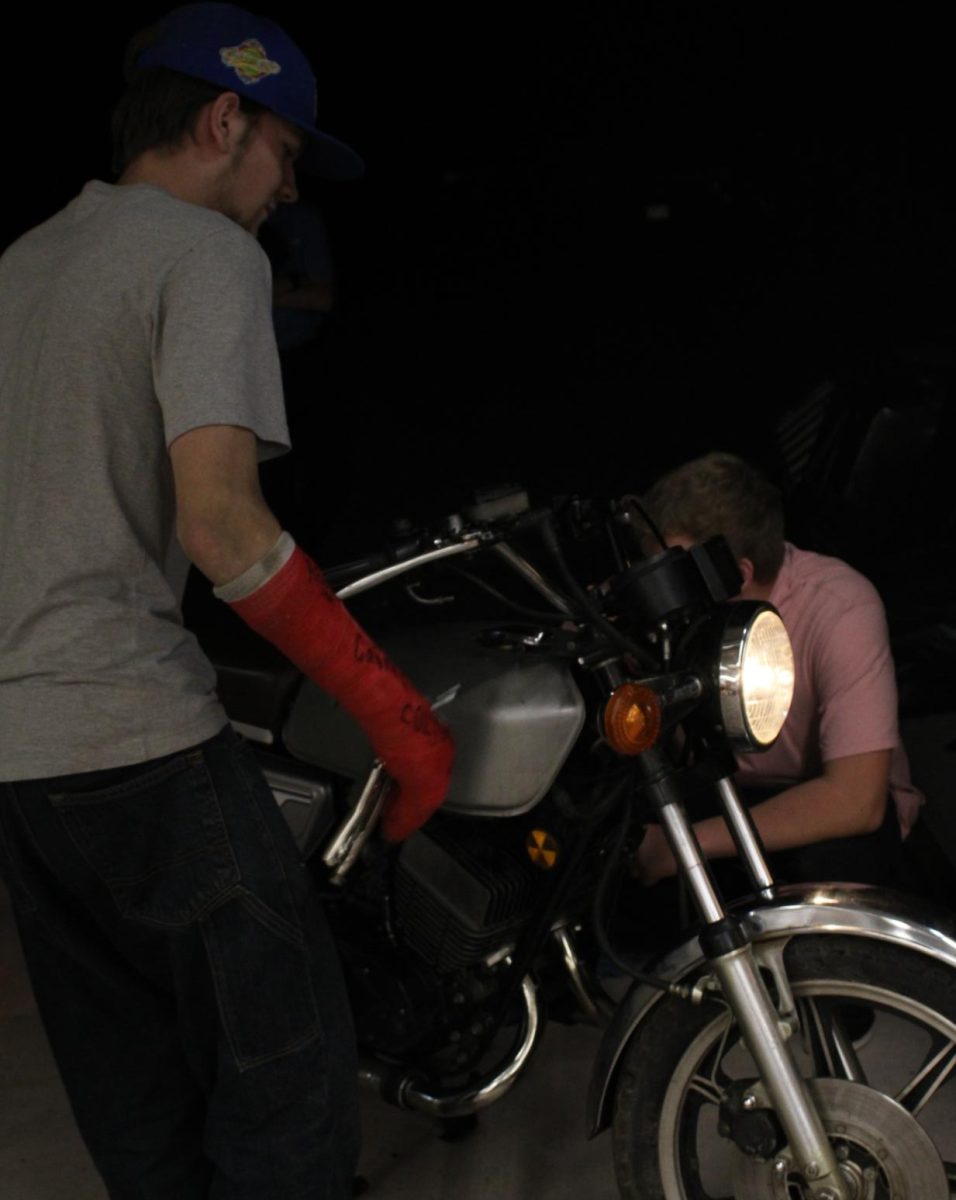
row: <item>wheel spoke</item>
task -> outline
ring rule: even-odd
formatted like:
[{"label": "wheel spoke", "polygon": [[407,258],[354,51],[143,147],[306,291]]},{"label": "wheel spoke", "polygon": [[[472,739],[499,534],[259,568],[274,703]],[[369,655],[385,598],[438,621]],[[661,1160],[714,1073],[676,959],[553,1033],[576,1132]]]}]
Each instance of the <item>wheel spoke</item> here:
[{"label": "wheel spoke", "polygon": [[726,1087],[731,1081],[721,1066],[731,1044],[731,1035],[736,1032],[736,1027],[729,1022],[718,1041],[688,1083],[689,1090],[697,1093],[705,1102],[719,1106],[722,1101]]},{"label": "wheel spoke", "polygon": [[689,1090],[694,1092],[708,1102],[719,1106],[723,1096],[722,1090],[711,1078],[697,1074],[692,1077],[689,1082]]},{"label": "wheel spoke", "polygon": [[947,1079],[951,1078],[956,1068],[956,1041],[948,1041],[941,1045],[937,1041],[921,1067],[908,1083],[897,1094],[895,1099],[913,1115],[917,1115],[932,1098]]},{"label": "wheel spoke", "polygon": [[813,1062],[813,1075],[827,1076],[865,1084],[868,1080],[840,1015],[840,1005],[830,998],[806,996],[801,999],[798,1006],[801,1013],[801,1027],[805,1041]]}]

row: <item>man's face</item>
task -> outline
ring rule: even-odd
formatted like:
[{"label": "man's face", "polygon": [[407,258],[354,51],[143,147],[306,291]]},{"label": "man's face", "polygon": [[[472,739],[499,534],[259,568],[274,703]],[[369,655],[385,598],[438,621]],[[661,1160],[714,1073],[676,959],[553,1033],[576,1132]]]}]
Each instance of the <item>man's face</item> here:
[{"label": "man's face", "polygon": [[295,180],[295,162],[303,146],[304,137],[293,125],[270,113],[264,113],[255,120],[250,119],[246,131],[221,179],[215,207],[254,235],[279,202],[295,202],[298,196]]}]

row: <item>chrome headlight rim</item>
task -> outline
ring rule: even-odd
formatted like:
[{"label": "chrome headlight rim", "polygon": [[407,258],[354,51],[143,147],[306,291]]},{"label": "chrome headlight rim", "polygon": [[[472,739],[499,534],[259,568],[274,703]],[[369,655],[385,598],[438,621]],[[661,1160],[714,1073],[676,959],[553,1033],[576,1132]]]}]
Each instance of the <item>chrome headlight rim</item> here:
[{"label": "chrome headlight rim", "polygon": [[[790,639],[779,613],[773,605],[762,601],[737,601],[728,606],[721,634],[717,670],[717,687],[722,724],[728,741],[733,749],[744,752],[759,752],[769,749],[777,739],[788,714],[793,695],[793,657]],[[748,712],[744,670],[750,653],[756,653],[754,634],[758,630],[773,637],[779,646],[784,668],[777,674],[783,677],[789,672],[789,691],[774,697],[774,708],[768,729],[759,729]],[[780,687],[784,687],[785,677],[777,681]]]}]

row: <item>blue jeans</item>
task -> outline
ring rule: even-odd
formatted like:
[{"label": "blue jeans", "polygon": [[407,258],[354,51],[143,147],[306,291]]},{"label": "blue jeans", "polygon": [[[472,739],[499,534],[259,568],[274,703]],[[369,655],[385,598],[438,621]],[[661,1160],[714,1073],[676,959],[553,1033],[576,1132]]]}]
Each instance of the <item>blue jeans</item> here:
[{"label": "blue jeans", "polygon": [[113,1200],[337,1200],[349,1196],[358,1148],[355,1045],[338,957],[306,869],[252,756],[230,728],[200,746],[144,764],[45,780],[0,784],[0,868],[10,891],[36,999],[82,1135]]}]

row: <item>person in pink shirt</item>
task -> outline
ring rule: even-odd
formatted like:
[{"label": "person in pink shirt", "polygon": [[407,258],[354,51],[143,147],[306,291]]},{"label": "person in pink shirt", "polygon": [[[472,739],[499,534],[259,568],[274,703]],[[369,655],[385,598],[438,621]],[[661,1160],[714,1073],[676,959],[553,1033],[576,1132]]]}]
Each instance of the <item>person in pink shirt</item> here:
[{"label": "person in pink shirt", "polygon": [[[744,577],[740,598],[768,600],[780,611],[793,643],[797,691],[779,740],[765,753],[740,756],[736,781],[747,800],[778,877],[789,882],[835,879],[880,883],[891,881],[898,866],[901,843],[912,827],[924,798],[912,785],[898,730],[896,681],[883,605],[873,584],[841,560],[802,550],[785,540],[780,492],[746,462],[730,454],[712,453],[681,466],[658,480],[643,501],[669,545],[691,546],[719,533],[727,539]],[[658,826],[650,826],[635,856],[634,873],[647,885],[673,874],[673,860]],[[694,822],[704,853],[711,859],[731,858],[737,853],[723,820],[715,814]]]}]

